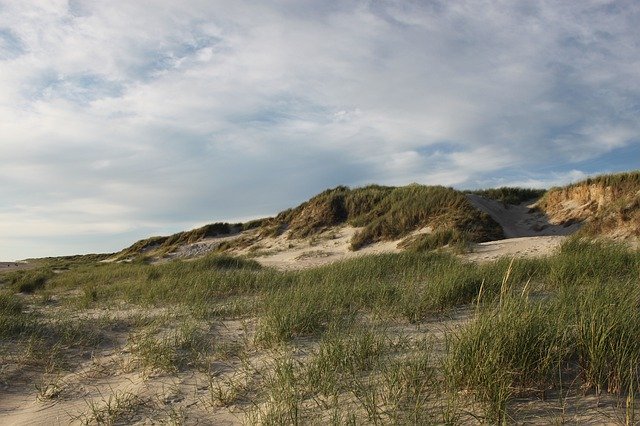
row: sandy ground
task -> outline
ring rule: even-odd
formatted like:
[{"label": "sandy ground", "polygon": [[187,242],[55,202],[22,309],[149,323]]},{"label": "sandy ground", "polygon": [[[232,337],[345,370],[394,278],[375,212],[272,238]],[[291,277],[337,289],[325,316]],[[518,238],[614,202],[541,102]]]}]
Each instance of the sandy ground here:
[{"label": "sandy ground", "polygon": [[564,236],[572,234],[579,229],[580,224],[576,223],[569,226],[551,223],[545,214],[534,209],[534,202],[525,202],[519,205],[506,205],[500,202],[469,193],[467,197],[472,204],[478,209],[488,214],[497,222],[501,225],[507,238],[531,237],[544,236]]},{"label": "sandy ground", "polygon": [[[34,371],[19,369],[14,372],[11,362],[0,365],[0,425],[49,425],[95,423],[95,417],[119,410],[131,411],[127,424],[206,424],[227,425],[251,423],[245,416],[251,405],[236,402],[227,406],[212,401],[212,376],[191,369],[173,374],[150,374],[135,367],[135,358],[131,351],[136,336],[115,327],[109,340],[111,345],[86,357],[78,357],[77,364],[62,374],[41,378]],[[469,253],[461,255],[466,260],[477,262],[491,261],[502,257],[532,257],[550,255],[577,226],[566,227],[550,223],[544,215],[532,210],[528,204],[506,207],[499,203],[476,196],[469,196],[474,205],[491,215],[504,229],[509,239],[476,244]],[[369,254],[399,252],[398,241],[373,244],[355,252],[349,249],[350,240],[358,228],[343,226],[330,229],[310,239],[289,240],[287,233],[275,238],[266,238],[234,253],[253,257],[263,265],[288,270],[308,268]],[[523,424],[558,424],[566,422],[578,424],[619,424],[621,419],[614,407],[618,401],[588,395],[572,394],[560,398],[515,400],[514,411]],[[212,327],[212,336],[219,344],[242,345],[244,353],[242,359],[233,356],[215,362],[216,371],[214,379],[216,383],[250,384],[265,371],[274,355],[252,345],[256,318],[247,320],[224,320]],[[433,318],[419,324],[385,324],[385,332],[393,336],[402,335],[414,339],[429,338],[433,343],[436,356],[445,353],[445,336],[468,323],[474,315],[468,307],[450,312],[448,317]],[[214,249],[223,242],[244,236],[238,235],[208,239],[182,247],[172,257],[187,258],[198,257]],[[112,311],[92,316],[95,321],[102,316],[126,319],[139,311]],[[297,342],[296,352],[304,356],[316,347],[317,341]],[[27,268],[31,265],[0,262],[0,271]],[[167,314],[159,310],[146,313],[159,316]],[[425,228],[416,232],[430,232]]]},{"label": "sandy ground", "polygon": [[[473,246],[470,253],[461,255],[464,259],[476,262],[490,261],[505,257],[542,257],[553,253],[566,237],[579,229],[579,223],[568,226],[551,223],[544,214],[534,209],[532,202],[526,202],[516,206],[502,203],[475,195],[468,195],[469,199],[475,207],[487,213],[503,227],[507,239],[478,244]],[[347,225],[330,229],[309,239],[297,240],[289,240],[287,232],[276,238],[266,238],[247,248],[234,252],[240,255],[247,255],[254,258],[263,265],[285,270],[302,269],[319,266],[342,260],[369,254],[392,253],[401,251],[398,247],[400,240],[372,244],[355,252],[349,249],[351,238],[359,229]],[[199,253],[206,244],[212,246],[220,243],[213,241],[197,243],[193,248],[185,248],[183,254],[193,250]],[[429,232],[429,229],[420,229],[413,234]]]},{"label": "sandy ground", "polygon": [[303,269],[320,266],[341,260],[371,254],[400,252],[396,244],[400,241],[395,241],[373,244],[357,251],[350,250],[350,243],[352,236],[360,229],[349,226],[342,226],[330,229],[309,239],[289,240],[287,231],[278,237],[261,240],[258,244],[237,252],[237,254],[251,256],[263,265],[285,270]]},{"label": "sandy ground", "polygon": [[[322,234],[315,241],[311,242],[305,240],[297,241],[286,240],[286,235],[273,239],[267,240],[264,250],[252,252],[245,250],[238,254],[251,254],[262,265],[284,270],[294,270],[320,266],[334,262],[370,254],[395,253],[402,251],[396,247],[402,240],[373,244],[355,252],[349,249],[349,242],[356,228],[346,226],[333,230],[327,234]],[[472,245],[470,252],[459,255],[464,259],[475,262],[483,262],[496,260],[502,257],[542,257],[552,254],[560,245],[566,237],[559,235],[538,236],[511,238]]]},{"label": "sandy ground", "polygon": [[[177,251],[170,254],[168,258],[196,258],[214,250],[221,244],[241,238],[251,238],[255,240],[244,248],[232,250],[231,254],[251,257],[263,265],[284,270],[296,270],[325,265],[337,261],[370,254],[391,253],[401,252],[397,245],[403,240],[390,241],[372,244],[354,252],[350,248],[350,242],[353,236],[359,229],[348,225],[331,228],[308,239],[289,239],[289,233],[285,232],[277,237],[257,238],[257,230],[221,237],[208,238],[198,242],[180,247]],[[475,262],[492,261],[504,256],[536,257],[549,255],[557,249],[566,236],[576,231],[580,225],[575,223],[570,226],[551,223],[544,214],[534,209],[532,201],[513,206],[471,194],[467,196],[475,207],[487,213],[503,227],[507,239],[483,243],[473,246],[471,252],[463,255],[464,259]],[[426,228],[415,231],[413,235],[432,231]]]},{"label": "sandy ground", "polygon": [[0,273],[7,272],[9,272],[17,270],[21,270],[30,269],[34,267],[36,267],[35,266],[26,262],[20,261],[18,262],[0,262]]},{"label": "sandy ground", "polygon": [[535,237],[528,237],[512,238],[482,243],[474,245],[471,252],[460,255],[465,259],[476,262],[482,262],[493,261],[503,257],[512,257],[527,258],[548,256],[558,249],[561,243],[567,237],[561,236],[537,236]]},{"label": "sandy ground", "polygon": [[[227,425],[243,424],[244,410],[234,406],[219,407],[211,401],[211,375],[193,368],[170,373],[141,368],[131,349],[136,343],[135,335],[123,329],[111,332],[109,345],[87,356],[78,355],[75,363],[62,370],[40,374],[33,368],[21,366],[20,360],[6,359],[0,373],[0,425],[50,425],[111,424],[111,418],[118,417],[116,424],[182,424]],[[246,340],[247,327],[237,320],[228,320],[214,326],[211,336],[218,342],[237,342]],[[214,362],[216,378],[239,375],[244,366],[240,359],[230,359]],[[115,314],[123,320],[140,314],[139,307],[124,311],[107,310],[92,313],[88,317],[94,320],[110,318]],[[265,355],[250,348],[246,362],[258,364]],[[163,309],[152,309],[147,312],[149,319],[163,314]],[[15,374],[7,381],[10,372],[4,369],[16,369]]]},{"label": "sandy ground", "polygon": [[[136,360],[130,349],[135,342],[135,335],[122,330],[113,331],[112,344],[86,357],[78,357],[77,364],[69,370],[47,373],[42,378],[32,371],[23,371],[12,381],[0,386],[0,425],[13,425],[110,424],[111,415],[118,418],[116,424],[150,424],[227,425],[255,424],[249,414],[256,408],[253,399],[262,379],[272,370],[275,361],[282,353],[257,347],[252,343],[255,336],[255,319],[243,320],[224,320],[214,325],[211,332],[217,343],[229,342],[241,345],[244,355],[224,357],[212,364],[213,376],[192,368],[174,373],[148,372],[136,367]],[[587,395],[577,392],[558,397],[551,395],[543,400],[536,398],[515,399],[511,412],[521,424],[621,424],[622,418],[614,397]],[[385,320],[371,325],[387,336],[416,342],[426,340],[431,343],[435,361],[446,354],[446,338],[473,320],[474,308],[460,307],[417,324]],[[300,362],[318,349],[318,339],[300,338],[283,350],[287,351]],[[139,314],[139,307],[126,311],[105,310],[88,313],[88,317],[98,320],[105,315],[122,319]],[[246,395],[225,403],[217,398],[217,390],[231,390],[230,386],[242,393],[244,389],[250,389]],[[477,418],[461,413],[460,424],[482,424]],[[152,317],[167,314],[161,308],[147,312]],[[328,419],[319,418],[311,424],[327,424]],[[363,424],[369,424],[364,413],[358,412]]]}]

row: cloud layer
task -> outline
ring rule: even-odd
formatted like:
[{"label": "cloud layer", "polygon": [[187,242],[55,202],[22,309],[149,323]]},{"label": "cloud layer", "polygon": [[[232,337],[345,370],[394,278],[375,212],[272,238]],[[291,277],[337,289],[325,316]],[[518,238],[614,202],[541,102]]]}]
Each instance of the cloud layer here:
[{"label": "cloud layer", "polygon": [[174,231],[207,222],[272,214],[330,186],[372,183],[403,184],[414,182],[471,187],[508,184],[543,185],[562,183],[595,172],[634,167],[629,158],[640,158],[638,133],[640,106],[640,5],[635,1],[527,2],[495,1],[268,1],[42,1],[0,2],[0,259],[117,249],[143,236]]}]

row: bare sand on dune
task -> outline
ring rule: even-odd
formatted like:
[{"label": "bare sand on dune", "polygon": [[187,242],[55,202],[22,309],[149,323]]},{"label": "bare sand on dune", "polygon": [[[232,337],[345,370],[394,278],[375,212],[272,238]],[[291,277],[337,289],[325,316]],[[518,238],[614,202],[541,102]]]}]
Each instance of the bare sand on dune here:
[{"label": "bare sand on dune", "polygon": [[396,247],[399,241],[394,241],[372,244],[357,251],[352,251],[350,247],[351,237],[360,229],[347,225],[330,229],[310,238],[289,240],[288,231],[277,237],[263,239],[258,246],[254,246],[238,251],[237,254],[250,256],[263,265],[283,270],[297,270],[320,266],[342,260],[370,254],[391,253],[402,251]]},{"label": "bare sand on dune", "polygon": [[[401,252],[397,245],[403,240],[398,240],[372,244],[355,252],[349,249],[351,237],[358,229],[348,226],[333,230],[328,234],[321,234],[316,240],[287,240],[286,235],[272,239],[267,240],[264,249],[252,251],[245,249],[237,254],[249,254],[262,265],[282,270],[298,270],[321,266],[338,261],[371,254],[396,253]],[[470,251],[459,255],[462,259],[474,262],[484,262],[493,261],[503,257],[521,257],[525,258],[542,257],[553,254],[567,236],[556,235],[521,237],[474,244]]]},{"label": "bare sand on dune", "polygon": [[[316,267],[342,260],[370,254],[395,253],[402,251],[398,246],[402,239],[371,244],[356,251],[351,251],[350,244],[353,236],[360,229],[349,225],[344,225],[329,228],[320,233],[304,239],[290,239],[288,230],[276,237],[259,237],[256,229],[226,236],[213,237],[182,246],[174,252],[169,254],[169,258],[196,258],[215,250],[222,244],[240,239],[254,240],[241,248],[232,249],[229,253],[253,258],[262,265],[283,270],[296,270]],[[469,193],[468,198],[475,207],[488,214],[503,228],[506,239],[482,243],[474,245],[470,253],[459,255],[464,259],[475,262],[492,261],[504,256],[537,257],[552,254],[559,246],[566,236],[576,231],[580,225],[575,223],[567,226],[550,222],[544,214],[533,207],[533,202],[526,202],[519,205],[509,205]],[[429,227],[413,231],[412,235],[433,232]]]},{"label": "bare sand on dune", "polygon": [[474,245],[471,252],[461,255],[464,259],[475,262],[485,262],[497,260],[503,257],[531,258],[548,256],[558,249],[561,244],[566,238],[565,236],[536,236],[534,237],[528,237],[512,238],[501,240],[487,242]]},{"label": "bare sand on dune", "polygon": [[[465,260],[476,262],[493,261],[505,256],[510,257],[541,257],[550,255],[557,249],[566,237],[579,229],[580,224],[565,225],[552,223],[543,213],[535,209],[533,202],[525,202],[519,205],[506,205],[500,202],[469,193],[468,198],[475,207],[489,215],[502,226],[507,239],[476,244],[472,247],[471,252],[460,255]],[[392,253],[402,251],[398,248],[399,240],[371,244],[355,252],[350,249],[350,240],[359,229],[349,226],[343,226],[328,230],[309,239],[299,240],[289,240],[286,232],[278,237],[265,239],[255,246],[238,251],[237,254],[248,255],[253,257],[264,266],[269,266],[284,270],[302,269],[319,266],[342,260],[369,254]],[[430,230],[422,229],[414,233],[424,233]]]},{"label": "bare sand on dune", "polygon": [[552,223],[544,213],[535,208],[535,200],[524,202],[518,205],[507,205],[501,202],[489,199],[473,194],[468,194],[467,197],[473,206],[482,211],[490,215],[503,229],[506,238],[534,237],[547,236],[564,236],[569,235],[577,231],[580,226],[579,222],[568,225],[564,224]]},{"label": "bare sand on dune", "polygon": [[0,273],[7,272],[9,272],[19,270],[24,270],[33,268],[35,266],[26,262],[22,261],[17,261],[19,262],[0,262]]}]

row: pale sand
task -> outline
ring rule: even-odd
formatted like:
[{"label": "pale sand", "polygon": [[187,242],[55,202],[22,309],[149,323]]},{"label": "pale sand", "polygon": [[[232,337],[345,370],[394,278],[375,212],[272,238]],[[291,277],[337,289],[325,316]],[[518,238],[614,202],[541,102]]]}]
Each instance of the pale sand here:
[{"label": "pale sand", "polygon": [[7,272],[9,272],[17,270],[24,270],[33,268],[35,266],[26,262],[22,261],[18,261],[20,262],[0,262],[0,273]]},{"label": "pale sand", "polygon": [[[252,255],[254,259],[264,266],[272,267],[283,270],[297,270],[320,266],[343,260],[371,254],[396,253],[402,251],[398,247],[400,240],[372,244],[354,252],[349,248],[351,237],[358,229],[348,226],[343,226],[324,233],[312,240],[288,240],[286,234],[276,238],[271,238],[261,241],[263,248],[252,251],[248,249],[241,250],[236,254]],[[511,238],[472,245],[470,252],[458,255],[463,259],[475,262],[483,262],[496,260],[502,257],[521,257],[526,258],[547,256],[554,253],[566,237],[558,235]]]},{"label": "pale sand", "polygon": [[569,235],[579,230],[580,224],[576,223],[567,226],[560,224],[550,222],[548,217],[543,213],[533,208],[536,202],[525,202],[518,205],[504,205],[503,203],[472,194],[468,194],[467,197],[472,204],[478,209],[490,215],[503,229],[506,238],[532,237],[543,236],[564,236]]},{"label": "pale sand", "polygon": [[[343,260],[371,254],[396,253],[401,251],[398,246],[402,239],[371,244],[356,251],[350,250],[350,242],[354,234],[360,229],[347,225],[330,228],[309,238],[301,239],[290,239],[288,231],[277,237],[258,237],[258,229],[227,236],[208,238],[195,243],[184,245],[175,252],[169,254],[169,258],[197,258],[216,249],[220,244],[242,238],[255,240],[244,248],[231,250],[231,254],[252,257],[262,265],[283,270],[296,270],[316,267]],[[475,207],[487,213],[502,226],[507,239],[473,245],[471,253],[460,255],[463,259],[476,262],[491,261],[504,256],[536,257],[549,255],[555,251],[566,236],[576,231],[580,225],[574,224],[567,226],[551,223],[545,215],[538,211],[532,209],[533,203],[506,206],[499,202],[471,194],[467,196]],[[432,232],[429,226],[415,231],[410,235],[415,235]]]},{"label": "pale sand", "polygon": [[[130,396],[138,414],[132,421],[148,424],[150,415],[160,422],[169,420],[172,408],[184,409],[189,415],[188,423],[211,424],[240,424],[246,420],[240,407],[213,407],[207,404],[206,377],[196,372],[145,376],[138,372],[133,372],[128,366],[132,361],[125,333],[121,333],[112,340],[117,344],[93,355],[93,359],[81,361],[74,371],[53,380],[62,386],[61,397],[40,401],[33,382],[25,376],[3,389],[0,405],[0,423],[21,425],[34,424],[65,424],[82,422],[82,414],[91,415],[91,403],[98,410],[107,408],[113,395]],[[568,234],[576,230],[576,226],[566,227],[549,223],[544,216],[530,210],[526,204],[507,208],[494,201],[472,197],[475,205],[492,216],[505,229],[508,239],[474,245],[471,252],[459,256],[464,259],[475,262],[485,262],[505,257],[534,257],[552,254]],[[397,246],[400,240],[374,244],[355,252],[349,249],[351,239],[358,228],[342,225],[305,240],[289,240],[286,232],[279,237],[262,239],[250,246],[233,253],[252,256],[263,265],[285,270],[304,269],[369,254],[401,252]],[[588,424],[603,424],[615,418],[615,414],[609,406],[597,405],[591,397],[577,396],[566,398],[562,419]],[[462,327],[470,318],[469,311],[462,311],[449,320],[440,318],[418,325],[396,325],[398,333],[418,337],[430,336],[435,343],[436,353],[442,352],[444,333]],[[534,423],[543,419],[552,421],[558,418],[560,410],[553,401],[542,403],[528,399],[514,402],[522,417]],[[182,247],[174,256],[184,258],[197,257],[212,250],[223,241],[241,237],[236,235],[222,238],[213,238]],[[225,321],[217,329],[218,337],[225,341],[242,341],[254,337],[243,335],[253,329],[235,321]],[[265,364],[266,354],[262,351],[250,350],[250,361],[256,365]],[[223,374],[234,378],[241,366],[229,363]],[[430,229],[420,229],[415,234],[430,232]]]},{"label": "pale sand", "polygon": [[566,237],[564,236],[539,236],[535,237],[529,237],[513,238],[482,243],[474,245],[471,252],[460,255],[464,259],[475,262],[482,262],[493,261],[505,257],[530,258],[547,256],[554,253],[559,247]]},{"label": "pale sand", "polygon": [[[576,231],[580,225],[575,223],[570,226],[551,223],[545,215],[538,211],[532,209],[533,203],[525,203],[515,206],[506,206],[499,202],[474,195],[468,195],[469,200],[476,208],[487,213],[503,227],[507,239],[477,244],[473,246],[471,252],[460,255],[463,259],[475,262],[493,261],[502,257],[541,257],[550,255],[557,249],[566,236]],[[235,251],[234,254],[251,256],[263,265],[285,270],[294,270],[320,266],[342,260],[370,254],[393,253],[401,252],[398,246],[402,239],[372,244],[354,252],[350,248],[351,237],[360,229],[345,225],[339,227],[331,228],[320,234],[308,239],[288,239],[288,231],[277,237],[262,239],[248,248]],[[429,227],[414,231],[413,235],[431,232]],[[216,244],[212,242],[203,244]]]}]

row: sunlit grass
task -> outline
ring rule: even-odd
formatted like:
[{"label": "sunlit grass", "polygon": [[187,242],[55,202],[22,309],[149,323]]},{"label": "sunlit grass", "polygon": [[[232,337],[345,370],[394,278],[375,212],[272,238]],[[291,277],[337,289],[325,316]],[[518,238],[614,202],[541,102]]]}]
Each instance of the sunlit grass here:
[{"label": "sunlit grass", "polygon": [[[513,420],[510,405],[515,397],[536,399],[569,387],[595,393],[610,393],[625,398],[630,389],[638,389],[640,353],[640,253],[613,243],[568,239],[557,254],[540,260],[506,259],[482,264],[467,263],[450,254],[409,252],[361,257],[303,271],[286,272],[265,268],[252,260],[215,255],[192,261],[173,261],[160,264],[79,262],[59,274],[40,269],[6,277],[0,292],[0,341],[21,351],[24,364],[49,370],[73,368],[73,357],[115,344],[110,335],[126,336],[131,367],[147,374],[176,374],[191,370],[206,371],[220,358],[233,357],[244,370],[233,376],[211,376],[208,403],[216,407],[247,403],[247,418],[265,423],[292,422],[348,422],[355,418],[373,423],[439,423],[464,419],[459,394],[482,404],[473,415],[490,423]],[[458,310],[468,311],[469,322],[445,333],[448,344],[438,347],[388,332],[383,324],[427,330],[443,316]],[[250,322],[254,327],[245,340],[221,342],[213,338],[216,325],[230,319]],[[19,280],[46,274],[46,279],[28,294],[19,294]],[[245,359],[248,353],[264,353],[266,365],[257,368]]]}]

